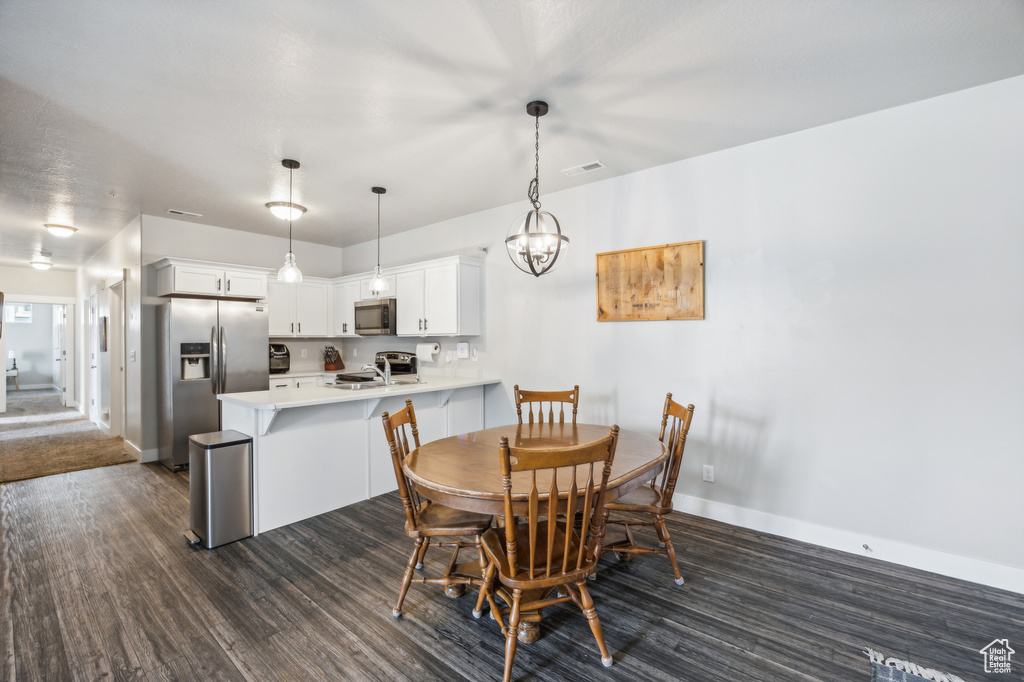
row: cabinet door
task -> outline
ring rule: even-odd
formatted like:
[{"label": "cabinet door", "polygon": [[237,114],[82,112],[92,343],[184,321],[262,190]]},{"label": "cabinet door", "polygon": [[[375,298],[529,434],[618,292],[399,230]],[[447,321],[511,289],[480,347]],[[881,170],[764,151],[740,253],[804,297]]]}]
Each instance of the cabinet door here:
[{"label": "cabinet door", "polygon": [[429,268],[424,271],[424,327],[428,335],[453,335],[459,333],[459,286],[457,265],[453,263]]},{"label": "cabinet door", "polygon": [[295,289],[295,310],[296,334],[302,336],[328,336],[328,287],[327,283],[311,282],[304,282],[293,285]]},{"label": "cabinet door", "polygon": [[336,284],[333,288],[334,294],[334,313],[333,336],[355,336],[354,323],[354,303],[358,300],[360,283],[356,281]]},{"label": "cabinet door", "polygon": [[322,385],[320,377],[297,377],[295,380],[295,387],[297,388],[314,387]]},{"label": "cabinet door", "polygon": [[174,277],[173,292],[178,293],[188,293],[202,295],[221,295],[223,291],[223,271],[218,269],[205,268],[197,266],[190,266],[174,265],[173,270]]},{"label": "cabinet door", "polygon": [[424,270],[415,270],[399,273],[396,278],[397,335],[424,336]]},{"label": "cabinet door", "polygon": [[287,283],[282,283],[274,281],[268,281],[266,298],[269,308],[268,314],[269,322],[269,337],[294,336],[294,285]]},{"label": "cabinet door", "polygon": [[250,298],[264,298],[266,294],[267,276],[264,274],[226,270],[224,274],[225,283],[224,287],[226,296]]}]

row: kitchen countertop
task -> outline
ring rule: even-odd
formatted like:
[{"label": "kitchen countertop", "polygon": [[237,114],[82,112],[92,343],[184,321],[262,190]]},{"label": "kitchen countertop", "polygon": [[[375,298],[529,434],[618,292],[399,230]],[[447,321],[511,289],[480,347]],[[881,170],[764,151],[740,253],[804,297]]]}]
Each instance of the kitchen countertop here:
[{"label": "kitchen countertop", "polygon": [[[218,399],[250,409],[277,411],[283,409],[317,405],[365,400],[377,400],[389,396],[410,395],[501,383],[499,378],[472,378],[435,375],[424,375],[423,383],[403,384],[353,390],[330,387],[283,388],[272,390],[219,394]],[[298,374],[280,374],[275,376],[298,376]],[[324,372],[315,372],[306,376],[317,376]]]}]

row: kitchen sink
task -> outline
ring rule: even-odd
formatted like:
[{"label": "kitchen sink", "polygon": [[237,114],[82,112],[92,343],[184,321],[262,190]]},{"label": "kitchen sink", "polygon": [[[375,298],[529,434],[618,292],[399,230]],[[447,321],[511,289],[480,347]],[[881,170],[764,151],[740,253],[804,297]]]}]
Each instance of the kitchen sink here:
[{"label": "kitchen sink", "polygon": [[[381,388],[386,387],[381,379],[377,379],[372,381],[348,382],[342,382],[334,383],[332,387],[344,390],[359,390]],[[418,379],[414,376],[402,377],[392,377],[392,385],[397,386],[415,384],[425,384],[426,382]]]},{"label": "kitchen sink", "polygon": [[383,386],[383,382],[377,382],[357,383],[352,382],[348,383],[334,383],[332,387],[344,390],[356,390],[377,388]]}]

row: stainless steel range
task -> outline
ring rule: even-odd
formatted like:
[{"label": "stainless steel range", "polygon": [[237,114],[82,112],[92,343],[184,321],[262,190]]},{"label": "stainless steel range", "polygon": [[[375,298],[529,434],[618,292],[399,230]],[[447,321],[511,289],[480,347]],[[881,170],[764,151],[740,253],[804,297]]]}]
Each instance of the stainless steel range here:
[{"label": "stainless steel range", "polygon": [[336,374],[335,387],[345,388],[370,387],[375,383],[379,385],[387,382],[404,384],[411,383],[419,383],[417,358],[414,354],[398,351],[385,351],[376,353],[374,365],[365,365],[361,371]]}]

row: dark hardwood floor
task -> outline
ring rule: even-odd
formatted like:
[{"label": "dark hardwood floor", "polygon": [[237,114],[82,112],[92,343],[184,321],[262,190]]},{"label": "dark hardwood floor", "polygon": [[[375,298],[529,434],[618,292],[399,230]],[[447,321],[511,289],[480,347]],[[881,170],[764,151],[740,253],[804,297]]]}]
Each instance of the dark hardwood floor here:
[{"label": "dark hardwood floor", "polygon": [[[182,536],[188,517],[188,480],[157,465],[128,464],[0,485],[0,669],[4,680],[125,679],[156,680],[443,680],[500,679],[504,645],[494,621],[470,617],[475,593],[452,601],[430,586],[412,586],[399,622],[390,613],[410,547],[397,497],[393,493],[211,551],[189,549]],[[1024,597],[676,513],[669,523],[687,584],[678,588],[663,557],[641,557],[624,564],[607,555],[592,591],[615,666],[604,669],[585,618],[571,603],[548,609],[540,641],[518,647],[514,677],[529,680],[870,680],[866,647],[973,680],[985,679],[979,649],[995,638],[1007,638],[1019,651],[1024,643]],[[1022,679],[1023,660],[999,680]]]}]

